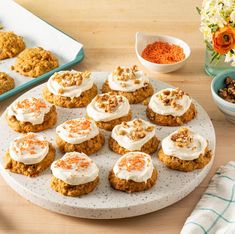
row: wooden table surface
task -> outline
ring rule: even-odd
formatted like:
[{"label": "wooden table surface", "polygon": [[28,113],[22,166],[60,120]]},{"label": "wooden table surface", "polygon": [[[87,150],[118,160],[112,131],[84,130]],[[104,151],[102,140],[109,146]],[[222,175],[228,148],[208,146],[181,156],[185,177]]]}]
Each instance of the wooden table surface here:
[{"label": "wooden table surface", "polygon": [[[211,177],[219,166],[235,158],[235,126],[225,120],[224,116],[218,111],[211,97],[210,90],[211,78],[205,75],[203,68],[204,64],[204,49],[203,40],[198,28],[200,22],[195,7],[200,5],[202,1],[168,0],[137,0],[121,0],[117,1],[101,0],[42,0],[38,1],[26,0],[17,0],[18,3],[68,34],[76,38],[84,44],[86,57],[82,63],[75,67],[75,69],[96,71],[111,70],[117,65],[128,65],[137,64],[142,68],[137,60],[134,49],[134,40],[136,31],[142,31],[160,34],[166,34],[178,37],[188,42],[192,50],[192,54],[188,62],[182,69],[170,74],[152,74],[153,77],[184,89],[205,108],[212,120],[216,131],[217,142],[215,163],[210,173],[198,188],[181,201],[169,207],[156,212],[138,217],[118,220],[91,220],[68,217],[48,211],[30,203],[16,193],[0,178],[0,233],[115,233],[120,232],[129,234],[134,233],[179,233],[186,218],[191,212],[205,189]],[[0,114],[16,97],[0,103]]]}]

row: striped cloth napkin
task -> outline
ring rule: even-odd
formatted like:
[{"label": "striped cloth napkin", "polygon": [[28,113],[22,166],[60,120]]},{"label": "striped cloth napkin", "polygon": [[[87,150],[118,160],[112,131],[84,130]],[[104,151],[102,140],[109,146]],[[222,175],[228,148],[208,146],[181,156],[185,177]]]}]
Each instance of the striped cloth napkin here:
[{"label": "striped cloth napkin", "polygon": [[212,179],[207,189],[203,195],[201,199],[191,214],[187,219],[180,234],[235,234],[235,161],[232,161],[225,165],[226,166],[221,166]]}]

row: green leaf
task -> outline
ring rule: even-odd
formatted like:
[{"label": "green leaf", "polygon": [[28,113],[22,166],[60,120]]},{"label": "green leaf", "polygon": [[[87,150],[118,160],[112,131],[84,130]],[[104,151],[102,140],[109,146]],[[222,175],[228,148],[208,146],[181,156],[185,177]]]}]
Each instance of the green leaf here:
[{"label": "green leaf", "polygon": [[211,30],[213,33],[216,32],[219,28],[220,27],[216,24],[211,24],[207,26],[211,29]]},{"label": "green leaf", "polygon": [[201,15],[201,9],[198,7],[196,7],[196,9],[199,15]]},{"label": "green leaf", "polygon": [[215,59],[219,60],[221,55],[219,53],[215,52],[213,52],[212,55],[213,55],[210,61],[211,64]]},{"label": "green leaf", "polygon": [[214,51],[212,46],[209,42],[205,40],[206,45],[207,49],[211,50],[209,51]]}]

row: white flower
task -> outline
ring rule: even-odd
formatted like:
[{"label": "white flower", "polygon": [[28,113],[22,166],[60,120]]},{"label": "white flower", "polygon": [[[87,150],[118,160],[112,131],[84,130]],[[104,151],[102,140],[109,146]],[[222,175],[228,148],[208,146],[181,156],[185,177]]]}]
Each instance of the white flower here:
[{"label": "white flower", "polygon": [[[235,23],[235,0],[203,0],[201,12],[201,21],[200,30],[203,34],[204,38],[204,40],[211,44],[212,42],[213,34],[219,29],[231,23]],[[231,65],[235,66],[235,51],[234,49],[234,53],[228,52],[225,57],[225,62],[227,62],[231,63]]]},{"label": "white flower", "polygon": [[235,22],[235,11],[234,9],[230,15],[230,20],[233,22]]},{"label": "white flower", "polygon": [[225,62],[229,63],[230,62],[233,60],[233,54],[230,52],[228,52],[225,57]]}]

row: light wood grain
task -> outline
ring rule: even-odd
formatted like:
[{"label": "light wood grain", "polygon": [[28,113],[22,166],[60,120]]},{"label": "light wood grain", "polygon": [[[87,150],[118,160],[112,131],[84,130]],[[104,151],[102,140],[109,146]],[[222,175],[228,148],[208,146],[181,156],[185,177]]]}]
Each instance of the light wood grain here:
[{"label": "light wood grain", "polygon": [[[169,207],[154,213],[134,218],[118,220],[90,220],[68,217],[50,212],[34,205],[22,198],[16,193],[0,178],[0,233],[119,233],[164,233],[175,234],[179,233],[186,218],[190,213],[205,189],[211,177],[219,166],[235,158],[235,126],[225,120],[224,116],[218,111],[210,95],[210,85],[211,79],[205,75],[203,70],[204,62],[204,48],[202,37],[198,29],[199,19],[195,7],[200,5],[202,1],[168,0],[128,0],[117,1],[101,0],[42,0],[38,1],[26,0],[17,0],[18,3],[55,26],[79,40],[85,45],[86,59],[80,64],[74,68],[82,70],[86,69],[99,71],[110,70],[116,65],[125,64],[137,64],[141,67],[137,60],[134,50],[134,38],[135,32],[140,31],[172,35],[187,41],[192,50],[192,55],[186,66],[180,70],[170,74],[151,75],[155,78],[179,87],[190,93],[206,109],[214,124],[217,138],[216,158],[212,169],[209,175],[194,192],[179,202]],[[0,104],[0,114],[16,97],[16,96]]]}]

